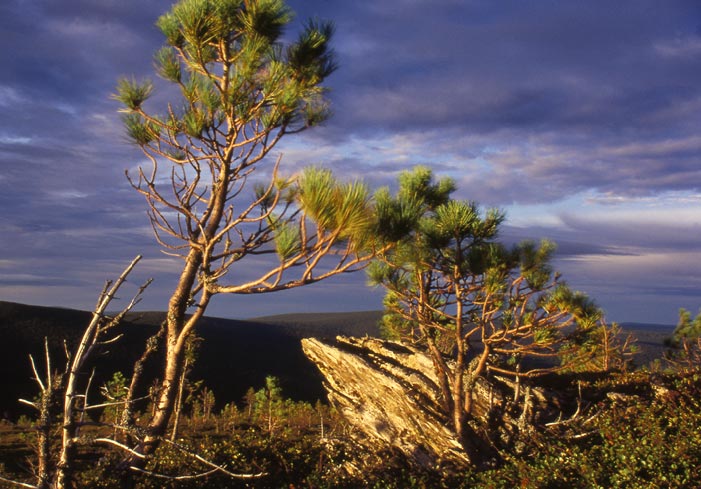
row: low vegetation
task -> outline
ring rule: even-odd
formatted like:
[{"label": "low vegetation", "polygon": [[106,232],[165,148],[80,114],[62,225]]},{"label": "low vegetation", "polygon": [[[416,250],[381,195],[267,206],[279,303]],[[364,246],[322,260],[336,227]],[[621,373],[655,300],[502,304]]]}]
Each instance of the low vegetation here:
[{"label": "low vegetation", "polygon": [[[529,444],[505,455],[502,466],[482,471],[456,471],[420,469],[409,465],[389,449],[384,453],[358,453],[353,434],[338,413],[325,404],[294,401],[285,398],[275,378],[269,377],[265,385],[250,390],[242,401],[213,411],[212,406],[216,394],[201,386],[186,402],[177,438],[162,445],[144,470],[161,475],[137,477],[137,487],[150,488],[170,487],[174,488],[375,487],[380,488],[431,487],[513,488],[517,487],[698,487],[701,471],[697,462],[701,456],[701,372],[695,372],[670,370],[663,372],[644,370],[594,380],[582,386],[584,398],[596,408],[597,416],[578,421],[576,425],[554,425],[547,431],[531,434]],[[25,417],[14,423],[0,423],[0,460],[3,477],[30,483],[37,423]],[[79,447],[76,486],[81,487],[119,487],[118,468],[120,459],[114,451],[87,444]],[[95,420],[104,423],[86,428],[88,439],[111,435],[113,412],[106,410]],[[248,479],[234,478],[222,471],[212,471],[211,463],[224,467],[230,473],[253,475]],[[612,389],[629,393],[612,401],[605,394]]]}]

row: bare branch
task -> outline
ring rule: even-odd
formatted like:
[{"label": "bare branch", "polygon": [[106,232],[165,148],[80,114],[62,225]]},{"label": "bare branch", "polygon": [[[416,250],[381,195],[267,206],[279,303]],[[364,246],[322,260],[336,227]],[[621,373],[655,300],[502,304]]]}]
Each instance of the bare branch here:
[{"label": "bare branch", "polygon": [[130,470],[147,475],[150,477],[176,481],[191,480],[202,478],[213,474],[219,471],[217,469],[212,469],[208,471],[199,474],[178,476],[171,476],[150,471],[139,467],[131,466]]},{"label": "bare branch", "polygon": [[123,406],[129,403],[133,403],[137,402],[141,400],[147,399],[151,396],[145,395],[146,396],[139,397],[134,399],[122,401],[117,401],[98,404],[93,405],[89,405],[83,408],[85,411],[107,407],[112,406]]},{"label": "bare branch", "polygon": [[18,399],[18,402],[28,405],[38,410],[39,409],[40,409],[38,405],[34,402],[23,399],[19,398],[21,399]]},{"label": "bare branch", "polygon": [[264,477],[268,473],[261,472],[257,474],[238,474],[230,472],[225,468],[204,458],[198,454],[191,451],[189,449],[178,443],[167,439],[164,439],[163,441],[192,457],[203,464],[223,473],[230,477],[240,479],[247,479]]},{"label": "bare branch", "polygon": [[127,452],[131,455],[138,458],[143,459],[147,457],[138,451],[134,450],[127,446],[112,439],[108,438],[96,438],[94,441],[98,443],[103,443],[112,445],[117,447]]},{"label": "bare branch", "polygon": [[22,487],[33,489],[38,489],[39,486],[29,484],[16,481],[0,476],[0,481],[12,484],[17,486]]},{"label": "bare branch", "polygon": [[32,355],[30,353],[29,357],[31,365],[34,375],[34,379],[38,384],[42,392],[46,392],[46,387],[42,381],[37,371],[35,363]]}]

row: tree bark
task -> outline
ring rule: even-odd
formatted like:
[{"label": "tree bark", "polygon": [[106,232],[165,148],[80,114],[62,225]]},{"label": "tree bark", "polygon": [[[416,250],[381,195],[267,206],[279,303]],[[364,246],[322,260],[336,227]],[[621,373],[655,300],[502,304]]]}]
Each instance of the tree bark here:
[{"label": "tree bark", "polygon": [[[174,409],[177,396],[179,380],[183,370],[183,361],[187,338],[206,308],[208,300],[207,292],[203,291],[203,296],[194,314],[188,319],[186,315],[187,308],[190,303],[192,291],[199,271],[202,264],[202,253],[196,249],[191,249],[177,286],[170,300],[166,321],[166,349],[165,366],[158,396],[155,413],[148,425],[145,436],[140,446],[136,450],[141,454],[147,456],[152,454],[158,447],[161,439],[166,433],[169,421]],[[144,459],[140,458],[132,458],[131,462],[141,468]]]},{"label": "tree bark", "polygon": [[40,402],[40,416],[37,428],[37,441],[38,445],[37,452],[38,457],[37,478],[37,489],[49,489],[52,476],[52,470],[50,444],[50,435],[52,420],[50,409],[51,404],[54,393],[54,385],[49,377],[45,390],[42,392]]},{"label": "tree bark", "polygon": [[182,406],[184,387],[185,380],[188,367],[188,361],[186,357],[186,359],[179,379],[178,388],[174,410],[174,417],[172,429],[170,438],[172,442],[176,440],[178,431]]},{"label": "tree bark", "polygon": [[164,321],[160,326],[158,332],[147,340],[146,346],[141,356],[134,364],[133,372],[128,391],[126,396],[124,409],[122,413],[122,418],[120,423],[123,430],[121,442],[127,444],[131,442],[131,437],[130,433],[135,424],[134,407],[134,402],[137,390],[141,384],[141,380],[143,375],[145,364],[149,357],[158,350],[159,344],[163,339],[166,331],[166,324]]}]

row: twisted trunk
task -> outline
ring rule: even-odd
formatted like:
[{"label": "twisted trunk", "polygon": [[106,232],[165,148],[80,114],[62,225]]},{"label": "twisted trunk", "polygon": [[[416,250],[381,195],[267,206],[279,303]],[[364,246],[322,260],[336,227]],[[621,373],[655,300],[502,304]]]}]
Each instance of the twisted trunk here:
[{"label": "twisted trunk", "polygon": [[192,249],[189,254],[177,286],[170,300],[166,320],[166,334],[165,365],[157,396],[155,412],[147,426],[146,435],[137,451],[146,456],[150,455],[158,448],[161,438],[165,435],[176,401],[180,376],[184,367],[183,362],[187,337],[199,318],[204,313],[204,307],[199,307],[196,313],[188,319],[186,315],[187,308],[190,302],[193,288],[202,263],[202,256],[200,250]]}]

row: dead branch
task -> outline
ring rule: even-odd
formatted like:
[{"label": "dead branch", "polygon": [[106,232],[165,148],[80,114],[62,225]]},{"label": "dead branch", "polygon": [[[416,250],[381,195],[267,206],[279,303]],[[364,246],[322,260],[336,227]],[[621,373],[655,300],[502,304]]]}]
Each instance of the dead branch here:
[{"label": "dead branch", "polygon": [[163,474],[158,473],[144,469],[133,466],[129,467],[133,471],[147,475],[150,477],[163,479],[170,480],[180,481],[185,480],[191,480],[206,477],[215,473],[219,470],[217,469],[212,469],[208,471],[199,474],[178,476],[171,476]]},{"label": "dead branch", "polygon": [[112,445],[117,447],[129,453],[134,456],[145,460],[146,456],[131,448],[110,438],[96,438],[94,441],[98,443],[104,443]]},{"label": "dead branch", "polygon": [[[100,294],[98,301],[90,322],[86,328],[73,356],[73,360],[67,368],[68,376],[64,395],[63,414],[62,441],[56,469],[56,487],[61,488],[68,486],[73,471],[78,429],[88,407],[87,402],[87,390],[92,380],[91,375],[84,394],[78,394],[78,377],[86,363],[97,346],[113,343],[119,339],[122,335],[106,340],[101,340],[101,335],[117,325],[126,314],[138,303],[145,288],[150,284],[150,280],[141,286],[126,306],[114,317],[110,318],[105,315],[106,310],[133,269],[142,257],[139,255],[133,259],[114,283],[108,281]],[[79,398],[83,400],[82,406],[77,408],[76,402]]]},{"label": "dead branch", "polygon": [[[240,474],[234,473],[223,467],[193,452],[186,447],[174,441],[168,439],[164,437],[160,440],[170,445],[201,463],[213,469],[203,473],[180,476],[171,476],[150,471],[137,466],[130,465],[129,469],[133,471],[145,474],[153,477],[171,480],[187,480],[201,478],[214,473],[220,472],[232,478],[239,479],[251,479],[263,477],[269,474],[262,472],[255,474]],[[146,456],[124,444],[118,442],[110,438],[96,438],[95,442],[108,444],[117,447],[135,457],[142,460],[146,460]]]},{"label": "dead branch", "polygon": [[16,481],[0,476],[0,481],[15,485],[21,487],[23,487],[33,489],[38,489],[39,486],[29,484]]}]

